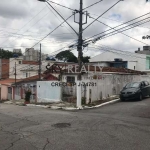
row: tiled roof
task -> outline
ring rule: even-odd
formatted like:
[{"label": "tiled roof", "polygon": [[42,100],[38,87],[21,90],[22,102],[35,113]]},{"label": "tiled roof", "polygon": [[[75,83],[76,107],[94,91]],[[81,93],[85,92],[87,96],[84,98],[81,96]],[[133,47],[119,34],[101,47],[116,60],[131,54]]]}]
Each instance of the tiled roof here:
[{"label": "tiled roof", "polygon": [[[12,85],[10,84],[15,83],[15,79],[13,79],[7,78],[9,79],[1,80],[0,79],[0,84],[5,85]],[[16,82],[22,81],[20,79],[18,80],[17,78]]]},{"label": "tiled roof", "polygon": [[[142,75],[147,73],[139,71],[136,70],[133,70],[125,68],[121,68],[111,67],[103,67],[102,72],[111,72],[109,73],[113,72],[118,73],[122,73],[137,74],[142,74]],[[99,67],[97,66],[98,67],[93,66],[89,66],[89,69],[87,65],[86,67],[85,65],[86,70],[88,71],[89,70],[89,72],[96,72],[94,71],[99,72],[101,71]],[[66,70],[64,67],[62,70],[63,73],[68,73],[68,70],[66,65]],[[51,71],[53,70],[47,70],[43,73],[45,74],[52,73]],[[60,69],[57,67],[55,67],[55,70],[58,71],[56,72],[60,74]],[[73,64],[73,68],[71,69],[74,73],[75,71],[75,67]],[[76,69],[76,72],[79,72],[79,69]],[[55,73],[55,72],[56,71],[52,72]]]},{"label": "tiled roof", "polygon": [[23,64],[35,65],[39,65],[39,62],[37,61],[29,61],[23,60],[22,63]]}]

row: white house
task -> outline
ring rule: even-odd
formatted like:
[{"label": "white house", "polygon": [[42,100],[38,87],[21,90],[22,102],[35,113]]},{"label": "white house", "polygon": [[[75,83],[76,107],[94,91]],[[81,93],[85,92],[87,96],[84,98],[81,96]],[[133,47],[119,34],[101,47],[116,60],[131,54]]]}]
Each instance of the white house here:
[{"label": "white house", "polygon": [[128,52],[118,51],[107,51],[109,52],[105,52],[98,55],[90,59],[90,62],[96,65],[97,64],[104,66],[115,67],[122,67],[134,70],[143,71],[148,72],[146,71],[150,71],[150,55],[140,54]]},{"label": "white house", "polygon": [[[37,61],[31,61],[23,60],[23,57],[17,57],[19,58],[14,59],[16,58],[10,58],[9,61],[9,78],[14,79],[15,77],[15,61],[16,63],[16,79],[22,79],[38,75],[39,71],[39,62]],[[48,62],[46,61],[42,61],[41,64],[41,73],[42,73],[46,70],[46,66]]]}]

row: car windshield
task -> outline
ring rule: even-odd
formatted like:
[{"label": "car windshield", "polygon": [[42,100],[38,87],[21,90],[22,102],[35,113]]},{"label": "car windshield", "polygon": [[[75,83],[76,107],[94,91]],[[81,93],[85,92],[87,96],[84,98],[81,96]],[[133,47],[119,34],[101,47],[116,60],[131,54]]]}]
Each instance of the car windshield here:
[{"label": "car windshield", "polygon": [[136,82],[132,83],[130,83],[125,86],[125,88],[136,88],[140,86],[140,83]]}]

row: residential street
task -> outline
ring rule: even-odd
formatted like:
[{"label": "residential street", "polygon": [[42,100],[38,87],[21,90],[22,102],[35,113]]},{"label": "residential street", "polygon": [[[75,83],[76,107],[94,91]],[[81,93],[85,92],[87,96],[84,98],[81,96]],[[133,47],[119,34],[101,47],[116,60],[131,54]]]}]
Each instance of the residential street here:
[{"label": "residential street", "polygon": [[[120,102],[105,106],[100,108],[84,110],[72,112],[67,111],[55,110],[48,109],[35,107],[27,107],[4,104],[0,104],[0,150],[55,150],[150,150],[150,97],[142,101]],[[62,126],[55,127],[57,126],[53,125],[57,123],[67,123],[65,128]]]}]

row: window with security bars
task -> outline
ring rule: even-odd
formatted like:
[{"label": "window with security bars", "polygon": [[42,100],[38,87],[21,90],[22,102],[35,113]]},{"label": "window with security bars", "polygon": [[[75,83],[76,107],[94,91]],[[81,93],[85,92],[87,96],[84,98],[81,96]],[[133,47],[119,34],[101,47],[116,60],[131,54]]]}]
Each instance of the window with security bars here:
[{"label": "window with security bars", "polygon": [[75,81],[75,77],[71,76],[67,76],[67,82],[72,83],[76,82]]}]

